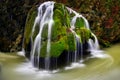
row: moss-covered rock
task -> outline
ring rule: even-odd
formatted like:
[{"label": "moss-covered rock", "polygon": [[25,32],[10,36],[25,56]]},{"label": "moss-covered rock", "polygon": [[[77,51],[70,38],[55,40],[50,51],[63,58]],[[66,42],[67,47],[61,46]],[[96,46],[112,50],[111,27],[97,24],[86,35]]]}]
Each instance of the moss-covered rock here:
[{"label": "moss-covered rock", "polygon": [[67,34],[67,39],[68,49],[66,50],[71,51],[75,51],[76,49],[76,43],[75,39],[76,41],[74,34],[73,36],[73,32],[72,34],[71,32]]},{"label": "moss-covered rock", "polygon": [[[76,50],[76,37],[74,33],[70,30],[71,28],[70,24],[71,22],[71,18],[75,15],[74,13],[70,15],[69,11],[67,9],[64,5],[59,3],[55,3],[54,6],[53,12],[54,11],[53,17],[54,23],[51,30],[52,34],[51,32],[51,43],[49,55],[51,57],[59,57],[64,51],[68,51],[73,52]],[[25,33],[24,48],[26,48],[30,42],[31,40],[31,36],[33,40],[33,44],[34,44],[34,40],[36,37],[39,31],[39,23],[35,26],[35,30],[32,34],[33,25],[34,25],[35,18],[37,15],[37,7],[33,7],[30,11],[27,18],[26,25]],[[89,38],[91,38],[91,34],[90,30],[89,30],[85,27],[85,23],[83,19],[81,18],[77,18],[75,25],[76,28],[74,30],[76,33],[80,38],[80,39],[79,43],[83,44],[87,41],[88,41]],[[45,24],[43,28],[41,37],[42,37],[41,43],[40,47],[41,45],[40,53],[39,51],[40,57],[44,57],[43,58],[47,56],[47,49],[48,33],[48,24]],[[36,57],[38,53],[37,51],[36,51],[35,52]]]},{"label": "moss-covered rock", "polygon": [[[67,31],[66,33],[67,26],[70,24],[66,23],[69,21],[65,22],[64,23],[63,19],[66,19],[67,16],[63,15],[66,14],[65,11],[66,10],[64,5],[62,4],[58,4],[57,2],[54,6],[54,12],[53,17],[54,23],[52,27],[51,40],[50,56],[51,57],[57,57],[65,50],[67,50],[67,42],[66,44],[67,38]],[[47,56],[46,55],[46,49],[47,45],[46,41],[47,43],[48,31],[48,25],[47,25],[43,28],[42,35],[42,39],[43,43],[42,44],[43,46],[41,48],[40,56],[43,57]]]},{"label": "moss-covered rock", "polygon": [[84,43],[86,41],[88,41],[92,36],[90,30],[89,30],[85,28],[79,28],[81,29],[77,28],[79,29],[76,28],[76,31],[77,33],[80,37],[81,41],[79,42]]}]

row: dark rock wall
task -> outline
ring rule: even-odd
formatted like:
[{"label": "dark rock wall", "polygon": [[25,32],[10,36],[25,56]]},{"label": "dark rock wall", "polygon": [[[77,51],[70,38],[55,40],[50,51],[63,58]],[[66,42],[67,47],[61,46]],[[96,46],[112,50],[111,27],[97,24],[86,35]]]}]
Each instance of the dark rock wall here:
[{"label": "dark rock wall", "polygon": [[[89,21],[91,26],[92,31],[96,34],[101,44],[105,46],[109,46],[111,42],[112,43],[116,42],[120,40],[120,4],[120,0],[54,0],[54,1],[63,3],[68,6],[72,8],[78,12],[79,12],[85,16]],[[2,51],[7,52],[12,51],[10,52],[15,51],[21,50],[23,34],[24,30],[25,23],[28,12],[31,8],[33,6],[37,4],[39,4],[48,0],[0,0],[0,51]]]}]

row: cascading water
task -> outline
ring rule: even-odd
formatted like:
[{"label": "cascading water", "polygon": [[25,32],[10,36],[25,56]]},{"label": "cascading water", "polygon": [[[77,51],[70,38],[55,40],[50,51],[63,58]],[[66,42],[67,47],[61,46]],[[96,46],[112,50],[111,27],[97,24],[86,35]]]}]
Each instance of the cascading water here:
[{"label": "cascading water", "polygon": [[[99,43],[97,38],[94,33],[91,32],[91,33],[94,38],[94,40],[90,39],[88,41],[89,47],[89,51],[92,53],[90,54],[96,57],[101,57],[98,55],[100,52],[100,56],[103,51],[101,51],[99,47]],[[89,30],[90,30],[89,24],[86,18],[76,12],[71,9],[67,7],[67,9],[71,12],[69,13],[73,13],[76,15],[72,18],[71,25],[71,29],[75,29],[75,25],[77,18],[82,18],[83,19],[85,23],[85,27]],[[83,61],[83,56],[82,47],[82,43],[81,45],[81,61]],[[78,35],[76,34],[75,34],[76,36]],[[75,53],[75,55],[76,55],[76,54]]]},{"label": "cascading water", "polygon": [[[54,22],[53,19],[53,14],[54,2],[45,2],[47,3],[43,3],[38,9],[38,14],[35,20],[32,33],[33,34],[35,30],[36,25],[40,24],[39,25],[39,33],[38,33],[36,38],[35,39],[34,43],[33,44],[33,48],[31,52],[32,56],[31,57],[31,61],[34,62],[35,50],[36,48],[37,50],[37,58],[38,68],[39,66],[39,59],[40,55],[41,45],[42,42],[41,41],[42,37],[41,37],[43,29],[47,23],[48,27],[48,36],[47,47],[45,63],[45,69],[49,69],[49,56],[51,41],[51,29]],[[43,11],[44,8],[45,11]]]},{"label": "cascading water", "polygon": [[[34,24],[32,28],[31,37],[32,45],[32,49],[30,53],[31,53],[31,61],[34,65],[34,63],[37,64],[38,69],[40,67],[40,63],[42,63],[44,62],[41,62],[40,57],[41,59],[41,48],[43,45],[41,44],[45,42],[43,42],[42,32],[43,34],[43,30],[47,25],[47,36],[46,51],[44,52],[45,54],[45,59],[44,63],[43,65],[45,66],[44,69],[49,70],[50,68],[51,61],[52,62],[54,62],[54,66],[58,67],[57,66],[59,61],[60,62],[60,65],[62,61],[60,61],[55,56],[55,61],[53,58],[52,60],[50,55],[51,49],[51,45],[52,45],[51,41],[52,35],[51,37],[52,33],[52,30],[55,23],[54,18],[53,20],[54,12],[54,8],[55,2],[49,1],[47,2],[45,2],[38,7],[38,11],[37,16],[35,19]],[[98,41],[95,35],[90,31],[89,24],[86,18],[81,15],[73,10],[67,7],[65,7],[69,14],[69,15],[74,14],[74,16],[72,16],[70,20],[70,25],[69,23],[70,27],[69,28],[70,32],[74,35],[75,45],[75,49],[73,53],[72,51],[72,58],[71,55],[68,49],[68,54],[66,52],[65,56],[67,54],[67,59],[66,59],[67,61],[65,62],[69,63],[71,59],[72,61],[70,62],[83,62],[84,49],[84,45],[82,41],[82,35],[78,34],[75,30],[76,29],[76,25],[77,19],[81,18],[84,22],[85,29],[89,30],[91,33],[91,34],[94,38],[94,40],[90,38],[87,42],[88,46],[89,45],[88,49],[91,53],[94,56],[98,54],[94,52],[99,50],[99,46]],[[38,27],[38,32],[35,38],[34,39],[34,34],[36,34],[36,27]],[[62,56],[63,58],[62,59],[65,57],[63,56]]]},{"label": "cascading water", "polygon": [[[72,18],[71,23],[71,30],[76,38],[76,44],[79,48],[78,47],[76,52],[75,50],[75,61],[74,59],[75,63],[77,60],[77,52],[79,54],[80,53],[81,58],[80,61],[81,62],[83,62],[83,52],[82,49],[83,51],[83,46],[81,42],[79,46],[79,42],[78,44],[79,41],[82,42],[80,37],[73,31],[75,28],[75,24],[77,20],[77,18],[82,18],[83,19],[85,23],[85,27],[89,30],[90,30],[89,25],[89,24],[86,18],[81,15],[73,10],[67,7],[68,11],[69,9],[70,14],[73,13],[76,15]],[[78,49],[81,48],[80,50]],[[94,37],[96,37],[95,35]],[[92,32],[92,34],[93,34],[93,33]],[[98,43],[97,42],[97,44],[98,44]],[[79,52],[79,51],[80,51],[81,52]]]}]

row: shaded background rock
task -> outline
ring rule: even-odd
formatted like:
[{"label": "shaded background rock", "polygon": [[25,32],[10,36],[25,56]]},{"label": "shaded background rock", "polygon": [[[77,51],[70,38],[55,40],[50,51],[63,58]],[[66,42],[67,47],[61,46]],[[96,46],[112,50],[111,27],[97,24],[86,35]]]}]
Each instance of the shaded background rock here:
[{"label": "shaded background rock", "polygon": [[[108,46],[112,43],[118,42],[120,39],[120,18],[120,0],[83,0],[54,0],[54,1],[62,3],[72,8],[83,15],[89,20],[92,31],[96,34],[98,38],[100,43],[104,46]],[[32,7],[33,6],[41,3],[48,0],[0,0],[0,51],[9,52],[21,50],[23,37],[24,28],[27,15],[29,11]]]}]

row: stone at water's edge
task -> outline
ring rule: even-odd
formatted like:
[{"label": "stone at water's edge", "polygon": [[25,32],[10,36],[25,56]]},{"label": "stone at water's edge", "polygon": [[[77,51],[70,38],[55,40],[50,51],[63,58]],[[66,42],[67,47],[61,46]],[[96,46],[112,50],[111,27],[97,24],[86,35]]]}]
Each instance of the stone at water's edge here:
[{"label": "stone at water's edge", "polygon": [[[54,4],[53,13],[54,11],[53,16],[54,24],[52,25],[51,34],[51,43],[49,59],[49,69],[54,69],[68,65],[72,62],[74,62],[78,61],[85,56],[82,55],[88,55],[89,53],[88,49],[88,45],[87,41],[92,37],[90,30],[86,28],[86,27],[85,23],[83,19],[79,17],[80,18],[77,18],[75,23],[73,26],[77,27],[73,29],[72,30],[71,24],[73,24],[71,20],[75,15],[75,13],[70,13],[66,7],[62,4],[56,3]],[[41,36],[42,37],[41,39],[40,52],[36,49],[37,47],[35,49],[34,53],[30,52],[33,50],[35,40],[38,35],[40,27],[41,29],[40,23],[36,23],[38,24],[33,28],[34,23],[37,15],[40,15],[37,10],[37,7],[33,7],[30,11],[28,15],[26,23],[24,37],[24,42],[23,49],[24,47],[26,57],[30,59],[31,57],[30,53],[34,54],[34,61],[33,59],[34,66],[44,69],[45,69],[46,59],[47,52],[48,32],[48,24],[44,25]],[[43,10],[43,14],[44,13],[46,9],[45,7],[41,9]],[[75,39],[79,36],[80,39],[79,40]],[[38,58],[38,54],[39,56],[39,61]],[[41,15],[44,16],[44,15],[45,14]],[[33,31],[34,28],[34,33]],[[38,43],[37,45],[39,46]],[[39,63],[39,67],[38,65]]]}]

